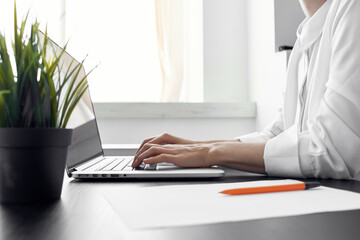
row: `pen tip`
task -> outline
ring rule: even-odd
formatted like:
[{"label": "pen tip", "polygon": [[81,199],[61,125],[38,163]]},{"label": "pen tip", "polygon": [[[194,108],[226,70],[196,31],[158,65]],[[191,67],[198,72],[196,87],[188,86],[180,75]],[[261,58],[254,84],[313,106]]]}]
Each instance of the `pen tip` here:
[{"label": "pen tip", "polygon": [[305,189],[308,189],[318,187],[322,185],[318,182],[306,182],[305,185],[306,186]]}]

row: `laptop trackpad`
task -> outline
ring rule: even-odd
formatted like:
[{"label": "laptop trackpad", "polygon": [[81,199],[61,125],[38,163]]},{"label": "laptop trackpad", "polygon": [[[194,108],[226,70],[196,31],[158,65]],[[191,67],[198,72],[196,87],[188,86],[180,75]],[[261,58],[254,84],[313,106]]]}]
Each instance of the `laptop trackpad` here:
[{"label": "laptop trackpad", "polygon": [[157,166],[157,168],[155,169],[160,170],[174,170],[179,169],[181,168],[171,163],[158,163]]}]

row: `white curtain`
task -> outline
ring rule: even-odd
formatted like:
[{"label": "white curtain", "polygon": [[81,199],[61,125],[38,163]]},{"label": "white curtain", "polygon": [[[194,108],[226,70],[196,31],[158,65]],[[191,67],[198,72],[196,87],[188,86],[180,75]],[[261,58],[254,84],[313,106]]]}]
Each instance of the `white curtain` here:
[{"label": "white curtain", "polygon": [[182,0],[154,0],[156,22],[156,26],[158,46],[160,64],[162,75],[162,81],[163,79],[161,102],[179,102],[184,80],[184,5]]}]

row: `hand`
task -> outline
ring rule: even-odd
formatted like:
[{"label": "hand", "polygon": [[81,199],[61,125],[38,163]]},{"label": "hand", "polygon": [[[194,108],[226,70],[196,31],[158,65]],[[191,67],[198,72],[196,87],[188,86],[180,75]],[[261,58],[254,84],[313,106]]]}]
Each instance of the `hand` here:
[{"label": "hand", "polygon": [[145,144],[162,144],[160,145],[169,144],[191,144],[196,142],[194,141],[193,141],[178,137],[171,135],[167,133],[165,133],[161,135],[156,137],[149,138],[143,141],[138,150],[137,151],[137,155],[142,153],[145,149],[143,148]]},{"label": "hand", "polygon": [[219,140],[199,141],[194,141],[174,136],[167,133],[165,133],[161,135],[156,137],[149,138],[143,141],[136,153],[137,156],[141,154],[143,152],[149,147],[145,148],[143,147],[147,144],[157,144],[161,145],[170,144],[184,144],[207,143],[211,143],[230,142],[237,142],[237,143],[241,140],[236,139],[228,140]]},{"label": "hand", "polygon": [[137,153],[134,159],[133,167],[137,167],[143,162],[147,164],[161,163],[163,162],[172,163],[180,167],[210,167],[213,165],[208,156],[210,149],[211,151],[212,144],[172,144],[162,145],[150,143],[143,144],[142,150]]},{"label": "hand", "polygon": [[153,164],[165,162],[174,164],[181,167],[210,167],[214,165],[225,166],[251,172],[261,173],[265,173],[265,168],[263,156],[264,155],[265,143],[243,143],[239,141],[235,142],[199,143],[187,144],[172,144],[162,145],[150,143],[145,143],[142,148],[142,151],[136,154],[133,164],[133,167],[137,167],[143,162],[147,164]]}]

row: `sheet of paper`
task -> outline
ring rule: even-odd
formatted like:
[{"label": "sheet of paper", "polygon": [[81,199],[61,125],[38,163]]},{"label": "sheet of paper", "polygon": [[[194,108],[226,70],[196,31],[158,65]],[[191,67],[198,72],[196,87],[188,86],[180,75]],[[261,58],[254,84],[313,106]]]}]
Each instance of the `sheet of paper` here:
[{"label": "sheet of paper", "polygon": [[299,182],[294,180],[278,180],[274,181],[261,181],[234,183],[216,184],[187,185],[131,188],[126,188],[104,192],[105,197],[125,224],[131,229],[155,228],[205,224],[259,219],[277,217],[346,210],[360,209],[360,194],[326,187],[320,187],[308,190],[260,194],[231,196],[220,194],[219,192],[226,189],[257,186],[265,186],[279,184],[289,184]]}]

